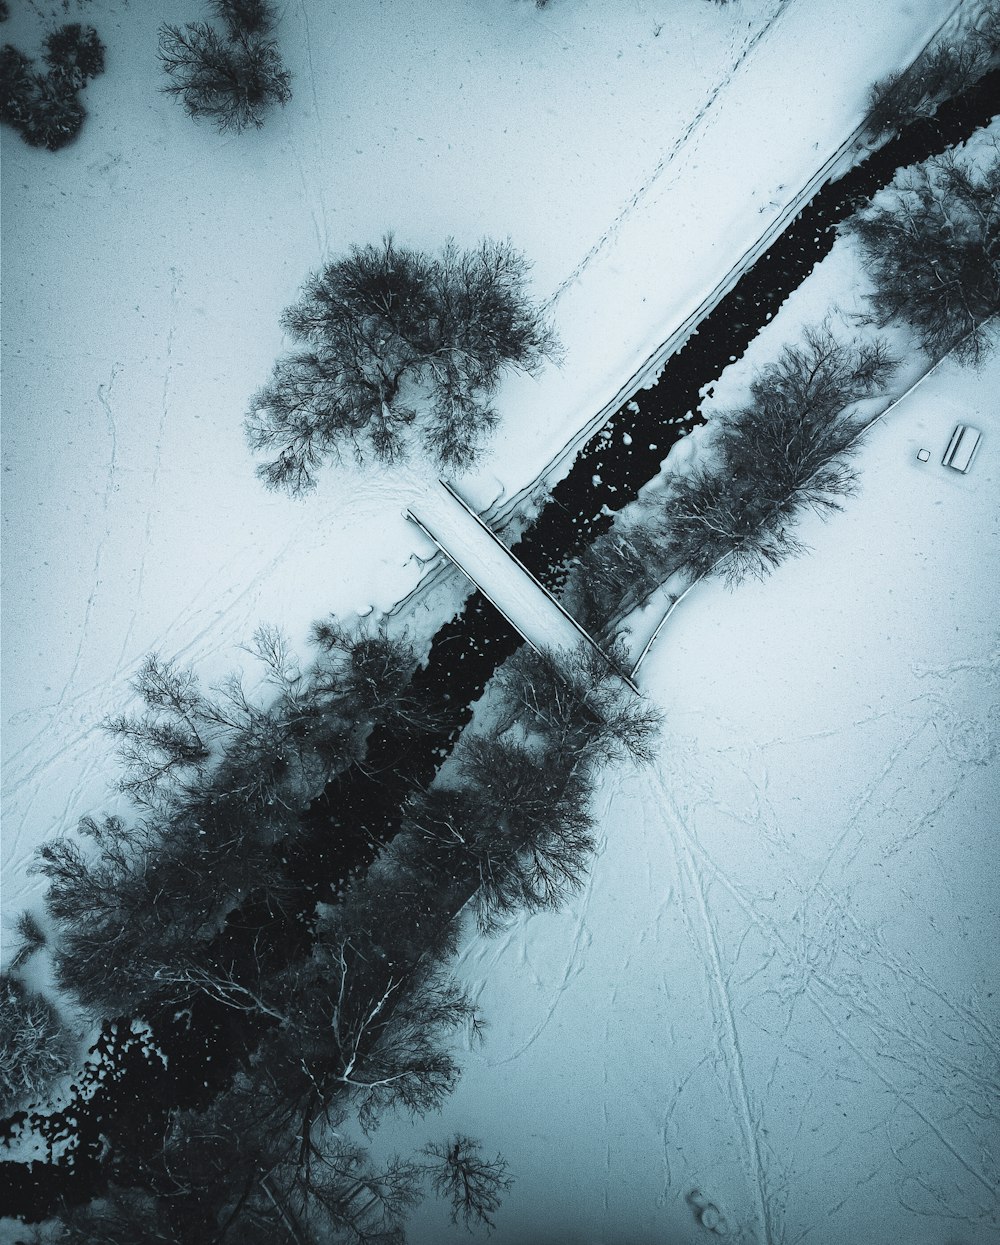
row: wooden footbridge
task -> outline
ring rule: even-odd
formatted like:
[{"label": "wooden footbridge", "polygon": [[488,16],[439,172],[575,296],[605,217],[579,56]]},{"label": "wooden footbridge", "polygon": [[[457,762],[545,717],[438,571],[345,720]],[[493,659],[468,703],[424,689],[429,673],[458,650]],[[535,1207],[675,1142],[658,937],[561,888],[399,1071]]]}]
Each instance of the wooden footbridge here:
[{"label": "wooden footbridge", "polygon": [[570,651],[585,643],[591,646],[617,675],[638,695],[640,691],[631,676],[622,670],[565,608],[517,557],[460,494],[451,482],[441,479],[441,490],[403,512],[473,584],[532,648],[538,651],[542,648]]}]

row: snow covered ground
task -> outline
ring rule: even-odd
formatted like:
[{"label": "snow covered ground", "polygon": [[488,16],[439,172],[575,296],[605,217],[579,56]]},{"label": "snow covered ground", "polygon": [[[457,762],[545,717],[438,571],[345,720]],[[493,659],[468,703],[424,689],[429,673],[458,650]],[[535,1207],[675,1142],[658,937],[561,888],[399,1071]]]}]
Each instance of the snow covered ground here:
[{"label": "snow covered ground", "polygon": [[[683,321],[859,122],[869,81],[906,62],[951,12],[976,7],[933,0],[744,0],[721,8],[701,0],[638,0],[609,9],[604,0],[558,0],[541,12],[525,0],[478,6],[463,0],[386,0],[340,7],[304,0],[285,9],[279,35],[294,77],[295,99],[260,132],[221,138],[157,92],[156,24],[202,17],[198,0],[151,6],[95,0],[57,16],[93,22],[108,46],[108,71],[84,92],[89,117],[79,142],[56,155],[30,150],[4,129],[3,862],[6,918],[39,894],[25,870],[37,841],[107,803],[116,768],[99,721],[125,702],[128,679],[149,649],[194,662],[209,681],[240,662],[238,647],[262,620],[281,624],[299,644],[315,616],[388,608],[420,579],[419,540],[400,514],[421,473],[333,470],[305,503],[265,495],[253,477],[239,427],[244,408],[282,346],[277,316],[322,257],[394,229],[402,242],[434,248],[450,233],[462,244],[507,234],[535,260],[536,292],[549,303],[567,350],[566,364],[536,379],[511,379],[498,397],[505,424],[493,458],[464,486],[477,506],[522,487]],[[16,8],[3,37],[32,53],[38,49],[40,4]]]},{"label": "snow covered ground", "polygon": [[[6,922],[39,891],[25,870],[36,842],[108,803],[116,768],[99,720],[124,702],[128,677],[149,648],[196,663],[207,679],[230,670],[259,621],[278,622],[300,644],[314,616],[388,608],[419,581],[426,546],[400,513],[427,496],[429,472],[329,470],[317,495],[298,504],[262,493],[241,441],[240,414],[282,345],[277,315],[322,256],[394,228],[401,241],[422,246],[508,234],[536,260],[536,291],[549,302],[568,352],[564,368],[503,386],[503,433],[491,460],[461,488],[479,506],[523,486],[692,311],[858,122],[869,81],[904,63],[955,6],[940,0],[631,1],[557,0],[540,12],[525,0],[289,4],[279,31],[297,95],[261,133],[220,139],[156,93],[155,12],[117,0],[94,0],[79,12],[109,43],[108,72],[85,93],[90,117],[79,144],[55,156],[29,151],[4,130],[3,908]],[[380,1138],[401,1148],[460,1129],[505,1152],[517,1181],[498,1219],[498,1244],[693,1245],[700,1241],[986,1245],[997,1238],[996,835],[1000,771],[996,406],[998,356],[979,375],[943,365],[874,430],[862,454],[863,492],[840,517],[802,529],[814,553],[733,594],[710,582],[688,595],[642,668],[642,683],[668,713],[655,767],[609,773],[598,794],[601,844],[587,887],[562,913],[527,919],[493,942],[470,936],[458,961],[491,1026],[442,1116]],[[968,478],[938,465],[956,421],[977,422],[987,438]],[[415,1243],[460,1239],[432,1203],[412,1223]],[[33,50],[27,10],[6,25],[3,37]],[[786,313],[755,348],[766,357],[789,333]],[[444,597],[413,620],[421,635],[449,608]],[[729,401],[747,375],[734,368],[716,399]],[[195,1],[170,6],[170,21],[202,16]],[[805,295],[791,318],[816,318]]]},{"label": "snow covered ground", "polygon": [[[814,553],[732,593],[716,582],[701,583],[684,601],[642,669],[641,684],[667,712],[656,764],[650,771],[609,772],[596,798],[601,843],[586,888],[563,912],[526,918],[492,942],[470,933],[459,955],[458,972],[485,1010],[487,1042],[463,1055],[464,1077],[439,1118],[385,1129],[379,1144],[404,1150],[458,1129],[503,1151],[517,1180],[498,1218],[497,1245],[691,1245],[717,1238],[748,1245],[880,1241],[924,1245],[988,1245],[1000,1236],[1000,1172],[996,835],[1000,827],[1000,651],[995,586],[1000,580],[999,352],[979,374],[944,363],[873,430],[861,455],[862,493],[834,520],[802,525]],[[951,429],[961,420],[984,430],[983,447],[968,477],[939,465]],[[429,1203],[411,1225],[416,1245],[453,1239],[440,1208]]]}]

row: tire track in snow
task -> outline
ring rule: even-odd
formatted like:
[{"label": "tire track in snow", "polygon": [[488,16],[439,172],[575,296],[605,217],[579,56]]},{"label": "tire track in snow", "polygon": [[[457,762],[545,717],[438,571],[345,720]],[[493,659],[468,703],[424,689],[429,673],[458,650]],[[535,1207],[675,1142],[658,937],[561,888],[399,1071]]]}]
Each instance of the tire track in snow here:
[{"label": "tire track in snow", "polygon": [[796,0],[779,0],[777,8],[765,23],[749,40],[745,41],[733,64],[723,79],[715,86],[705,102],[669,151],[660,158],[644,182],[629,198],[607,228],[572,270],[541,305],[544,311],[550,310],[591,264],[617,236],[623,224],[646,197],[679,155],[686,154],[686,146],[699,131],[718,98],[725,90],[761,41]]},{"label": "tire track in snow", "polygon": [[758,1120],[753,1109],[739,1034],[732,1006],[728,979],[723,967],[717,929],[709,908],[704,883],[688,841],[690,834],[687,825],[677,814],[673,800],[658,764],[652,770],[652,778],[662,798],[662,807],[668,811],[675,831],[674,840],[679,850],[678,866],[686,876],[689,890],[696,897],[707,946],[707,964],[721,1011],[726,1041],[729,1047],[730,1097],[741,1124],[748,1181],[757,1203],[757,1210],[764,1245],[777,1245],[767,1191],[767,1174],[760,1143]]}]

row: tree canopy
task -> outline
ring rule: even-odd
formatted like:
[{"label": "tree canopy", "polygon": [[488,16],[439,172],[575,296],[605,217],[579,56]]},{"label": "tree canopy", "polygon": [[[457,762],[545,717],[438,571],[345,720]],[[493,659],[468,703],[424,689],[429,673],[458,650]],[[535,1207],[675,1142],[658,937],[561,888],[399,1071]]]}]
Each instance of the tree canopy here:
[{"label": "tree canopy", "polygon": [[388,235],[380,245],[353,247],[347,255],[330,262],[308,280],[299,301],[285,311],[281,324],[302,349],[279,358],[268,383],[254,396],[245,429],[251,450],[272,456],[257,469],[266,485],[297,495],[315,486],[316,471],[331,457],[392,463],[409,455],[419,442],[442,467],[461,468],[473,461],[498,418],[489,401],[506,367],[532,372],[556,352],[555,341],[540,312],[527,298],[528,261],[507,242],[484,241],[474,250],[462,251],[450,240],[436,257],[399,245]]}]

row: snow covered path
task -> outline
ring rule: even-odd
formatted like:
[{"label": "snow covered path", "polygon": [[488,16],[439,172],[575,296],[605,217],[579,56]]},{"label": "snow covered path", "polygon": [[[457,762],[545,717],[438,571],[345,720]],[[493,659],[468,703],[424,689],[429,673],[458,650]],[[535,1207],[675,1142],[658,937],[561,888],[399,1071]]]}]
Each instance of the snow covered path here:
[{"label": "snow covered path", "polygon": [[[828,524],[810,518],[801,530],[814,552],[733,593],[710,581],[695,588],[642,669],[641,684],[667,712],[657,763],[651,771],[609,772],[594,804],[602,833],[590,878],[564,912],[525,919],[491,942],[469,932],[456,968],[485,1011],[487,1041],[463,1054],[464,1076],[440,1118],[394,1128],[386,1148],[400,1150],[462,1130],[505,1152],[516,1180],[497,1221],[496,1244],[696,1245],[718,1238],[741,1245],[852,1245],[870,1239],[920,1245],[992,1245],[1000,1229],[1000,1051],[997,1047],[996,840],[1000,802],[1000,647],[994,585],[1000,581],[998,355],[979,374],[945,363],[872,432],[861,453],[862,493]],[[983,447],[968,477],[945,470],[939,460],[956,421],[983,429]],[[454,1239],[430,1205],[412,1225],[412,1245]]]}]

